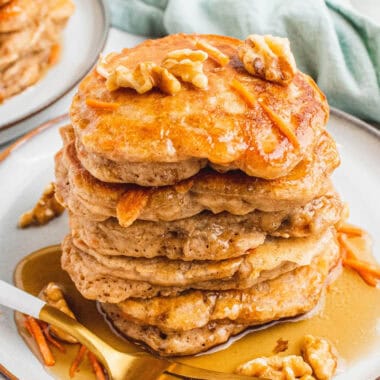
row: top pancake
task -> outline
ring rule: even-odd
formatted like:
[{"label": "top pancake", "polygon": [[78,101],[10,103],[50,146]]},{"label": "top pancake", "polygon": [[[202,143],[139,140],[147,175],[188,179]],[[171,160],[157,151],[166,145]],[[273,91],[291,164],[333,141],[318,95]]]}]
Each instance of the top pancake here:
[{"label": "top pancake", "polygon": [[[123,88],[112,92],[107,90],[104,77],[93,70],[81,83],[71,106],[71,118],[76,134],[78,151],[84,153],[80,157],[83,165],[96,177],[107,182],[131,182],[146,186],[152,186],[172,184],[195,174],[207,163],[221,171],[240,169],[249,175],[269,179],[282,177],[292,170],[311,150],[327,120],[328,108],[325,98],[310,77],[298,71],[292,81],[286,86],[261,79],[248,73],[239,59],[237,49],[243,42],[233,38],[211,35],[190,35],[178,34],[159,39],[146,41],[131,49],[125,49],[120,53],[109,56],[103,66],[109,71],[121,65],[133,70],[139,63],[148,61],[160,64],[169,52],[182,49],[197,49],[196,42],[199,38],[217,48],[231,59],[224,68],[209,57],[202,66],[208,79],[208,88],[200,89],[181,81],[181,90],[173,95],[168,95],[156,88],[141,95],[132,89]],[[256,99],[263,100],[273,113],[293,130],[300,147],[295,147],[279,129],[259,103],[251,107],[231,86],[231,79],[237,79]],[[180,165],[193,163],[190,170],[178,170],[175,175],[148,181],[130,178],[130,163],[157,165],[164,171],[167,164],[173,171],[173,163]],[[88,98],[120,104],[116,109],[108,110],[88,106],[85,102]],[[112,167],[112,172],[99,170],[99,166]],[[129,165],[128,170],[122,170],[123,165]]]}]

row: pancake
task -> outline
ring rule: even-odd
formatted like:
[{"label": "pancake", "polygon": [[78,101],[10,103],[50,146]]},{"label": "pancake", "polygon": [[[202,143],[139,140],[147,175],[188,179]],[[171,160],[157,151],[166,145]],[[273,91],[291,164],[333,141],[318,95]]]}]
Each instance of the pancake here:
[{"label": "pancake", "polygon": [[[106,88],[106,79],[94,69],[80,84],[71,106],[71,120],[76,133],[79,158],[86,169],[99,179],[108,182],[135,183],[144,186],[161,186],[171,184],[196,174],[205,160],[217,170],[222,172],[239,169],[251,176],[272,179],[285,176],[311,152],[327,121],[328,109],[325,97],[309,76],[298,71],[292,81],[286,87],[259,78],[248,73],[239,59],[237,49],[243,42],[234,38],[212,35],[192,35],[178,34],[159,39],[145,41],[132,49],[125,49],[118,54],[114,53],[101,61],[101,72],[109,72],[120,66],[133,70],[139,63],[148,61],[160,65],[168,53],[180,49],[196,49],[196,43],[199,39],[212,45],[230,58],[229,63],[223,67],[210,58],[203,63],[203,70],[208,79],[208,88],[202,89],[196,88],[190,84],[181,82],[181,90],[174,95],[167,95],[155,89],[140,95],[130,88],[110,91]],[[231,86],[231,79],[238,80],[259,100],[255,106],[249,106]],[[115,110],[95,108],[86,103],[87,98],[120,104]],[[295,146],[278,128],[279,118],[294,132],[299,146]],[[146,162],[153,168],[149,170],[150,175],[135,176]],[[260,102],[265,103],[275,115],[270,116]],[[178,169],[170,173],[174,163],[179,163]],[[165,174],[155,176],[150,174],[160,172]],[[190,169],[181,172],[184,165]]]},{"label": "pancake", "polygon": [[41,51],[27,55],[19,59],[12,65],[0,72],[0,101],[13,95],[36,83],[44,73],[49,64],[49,59],[51,55],[51,49],[50,47]]},{"label": "pancake", "polygon": [[[224,343],[232,336],[251,326],[261,325],[273,321],[296,316],[311,311],[317,304],[321,297],[329,272],[337,263],[337,249],[335,253],[322,255],[316,258],[310,266],[304,266],[270,281],[258,285],[246,291],[230,291],[213,294],[196,291],[176,298],[155,299],[143,301],[129,300],[120,304],[101,304],[102,308],[106,314],[108,319],[117,330],[129,338],[144,343],[151,349],[164,356],[174,356],[195,354],[206,350],[218,344]],[[148,311],[148,303],[155,308],[160,303],[160,310],[161,323],[156,318],[154,309]],[[172,308],[164,310],[168,303],[172,303]],[[176,330],[168,331],[174,325]]]},{"label": "pancake", "polygon": [[[163,259],[133,259],[124,257],[100,255],[87,247],[81,245],[80,249],[74,246],[70,237],[66,238],[63,243],[62,266],[69,274],[79,290],[85,297],[89,297],[90,292],[82,290],[95,278],[125,279],[124,288],[129,289],[129,293],[122,293],[117,290],[115,295],[112,288],[106,301],[100,291],[95,295],[96,299],[106,302],[114,302],[110,300],[120,297],[139,297],[141,289],[148,289],[147,285],[156,285],[156,292],[172,287],[175,293],[189,288],[218,290],[231,289],[246,289],[258,283],[274,278],[299,266],[308,265],[315,256],[336,247],[335,237],[331,229],[322,235],[305,238],[283,239],[275,238],[267,239],[265,243],[241,258],[219,261],[199,261],[187,262]],[[144,282],[147,287],[139,288]],[[81,280],[78,285],[77,278]],[[137,293],[133,293],[134,287]]]},{"label": "pancake", "polygon": [[244,255],[247,250],[255,248],[263,243],[266,234],[285,238],[292,237],[302,237],[319,234],[339,221],[341,217],[343,205],[336,193],[332,192],[317,198],[303,207],[296,208],[290,212],[268,212],[257,211],[241,216],[237,216],[224,212],[215,215],[207,211],[191,217],[170,222],[154,222],[138,220],[127,228],[121,227],[114,217],[101,222],[93,221],[70,213],[70,228],[73,240],[76,246],[86,245],[102,255],[120,255],[149,258],[163,256],[173,260],[221,260]]},{"label": "pancake", "polygon": [[37,19],[46,15],[47,9],[46,5],[43,4],[47,2],[43,0],[37,0],[33,1],[33,6],[30,6],[30,0],[13,0],[7,3],[0,8],[0,32],[11,32],[23,29],[25,27]]},{"label": "pancake", "polygon": [[67,127],[62,130],[65,146],[56,156],[56,160],[57,199],[72,212],[92,220],[100,221],[116,216],[121,226],[128,227],[137,219],[152,221],[171,221],[186,218],[197,214],[204,210],[209,210],[214,213],[225,211],[237,215],[245,215],[257,209],[263,211],[289,211],[304,205],[327,192],[331,187],[329,176],[339,164],[339,158],[334,141],[327,132],[322,133],[313,153],[285,177],[272,181],[246,176],[240,171],[221,174],[206,168],[190,179],[171,186],[155,188],[147,188],[124,184],[113,184],[101,182],[84,169],[77,157],[71,128]]},{"label": "pancake", "polygon": [[336,265],[339,255],[339,247],[335,244],[326,249],[320,254],[316,256],[311,264],[297,268],[271,280],[260,283],[248,289],[241,290],[209,291],[192,290],[178,296],[166,297],[156,297],[149,299],[129,299],[117,304],[123,313],[124,318],[140,324],[155,326],[164,332],[185,331],[206,326],[209,322],[218,321],[232,322],[240,324],[261,324],[286,317],[291,317],[304,312],[305,304],[308,310],[317,303],[331,267]]},{"label": "pancake", "polygon": [[12,0],[0,8],[0,33],[5,32],[12,32],[21,30],[37,22],[41,22],[45,18],[49,18],[56,22],[64,24],[74,11],[74,5],[71,0],[33,0],[33,5],[31,6],[30,0]]},{"label": "pancake", "polygon": [[162,356],[180,356],[197,354],[217,345],[225,342],[232,336],[236,335],[249,327],[233,323],[213,322],[202,328],[194,329],[182,332],[166,333],[160,331],[157,327],[137,324],[125,319],[120,309],[114,304],[101,304],[101,308],[106,315],[107,319],[120,334],[140,344],[144,344],[148,350],[152,350]]},{"label": "pancake", "polygon": [[16,32],[0,34],[0,70],[2,70],[22,57],[31,53],[37,52],[51,48],[59,39],[61,27],[49,20],[42,20],[44,22],[36,23],[26,28]]}]

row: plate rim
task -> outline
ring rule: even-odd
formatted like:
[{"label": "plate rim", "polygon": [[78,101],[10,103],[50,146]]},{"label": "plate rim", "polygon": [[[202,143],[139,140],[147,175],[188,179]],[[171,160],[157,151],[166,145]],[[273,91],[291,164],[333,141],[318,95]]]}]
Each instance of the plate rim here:
[{"label": "plate rim", "polygon": [[[104,49],[108,36],[110,28],[110,11],[106,2],[106,0],[96,0],[100,7],[105,26],[98,46],[95,50],[95,58],[91,60],[87,68],[81,71],[76,77],[74,81],[70,86],[53,97],[35,110],[28,113],[24,116],[15,120],[0,126],[0,132],[7,130],[12,127],[13,127],[42,112],[60,100],[74,88],[75,88],[89,70],[96,62],[98,58],[100,52]],[[17,96],[18,94],[14,95]]]},{"label": "plate rim", "polygon": [[[41,124],[34,128],[30,131],[17,139],[2,151],[0,151],[0,164],[6,160],[11,154],[14,151],[19,147],[32,138],[55,124],[60,122],[69,117],[69,113],[64,113]],[[368,123],[354,116],[334,107],[330,107],[330,113],[337,117],[347,121],[364,130],[371,135],[380,141],[380,130]],[[104,0],[97,0],[102,2]]]}]

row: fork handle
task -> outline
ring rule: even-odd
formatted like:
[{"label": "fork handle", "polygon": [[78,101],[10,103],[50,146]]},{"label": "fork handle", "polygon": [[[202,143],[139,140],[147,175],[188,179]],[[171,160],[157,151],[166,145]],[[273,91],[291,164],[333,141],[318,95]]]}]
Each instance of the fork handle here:
[{"label": "fork handle", "polygon": [[2,305],[37,318],[39,318],[40,311],[44,307],[46,303],[40,299],[23,291],[12,285],[0,279],[0,304]]}]

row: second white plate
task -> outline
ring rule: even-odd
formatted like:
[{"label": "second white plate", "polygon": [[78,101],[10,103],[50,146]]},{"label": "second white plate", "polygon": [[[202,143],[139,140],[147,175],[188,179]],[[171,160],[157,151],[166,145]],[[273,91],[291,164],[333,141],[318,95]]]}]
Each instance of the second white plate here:
[{"label": "second white plate", "polygon": [[25,123],[26,120],[47,108],[71,90],[95,63],[106,42],[109,26],[109,19],[106,7],[102,0],[75,0],[76,9],[63,32],[62,50],[59,62],[47,71],[46,75],[38,82],[24,91],[0,104],[0,144],[5,142],[27,131],[33,123]]}]

